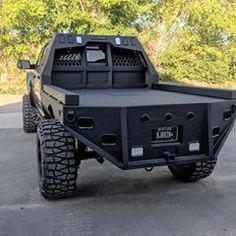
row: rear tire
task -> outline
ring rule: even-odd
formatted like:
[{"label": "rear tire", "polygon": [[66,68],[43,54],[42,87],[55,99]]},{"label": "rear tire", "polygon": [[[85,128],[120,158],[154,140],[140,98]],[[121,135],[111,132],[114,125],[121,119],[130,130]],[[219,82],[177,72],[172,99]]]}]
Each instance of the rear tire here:
[{"label": "rear tire", "polygon": [[37,149],[38,163],[39,185],[40,192],[45,198],[50,199],[57,199],[67,197],[71,195],[76,188],[77,171],[78,167],[75,152],[75,141],[73,137],[65,129],[60,123],[59,121],[53,119],[51,120],[46,120],[40,123],[38,127],[37,134]]},{"label": "rear tire", "polygon": [[183,165],[173,165],[169,166],[169,169],[175,178],[183,182],[192,182],[197,181],[204,178],[208,177],[213,171],[216,164],[216,160],[211,160],[207,161],[201,161],[193,164]]},{"label": "rear tire", "polygon": [[23,98],[23,128],[26,133],[34,133],[37,131],[37,127],[39,120],[39,119],[36,108],[33,107],[30,102],[30,96],[28,95],[24,95]]}]

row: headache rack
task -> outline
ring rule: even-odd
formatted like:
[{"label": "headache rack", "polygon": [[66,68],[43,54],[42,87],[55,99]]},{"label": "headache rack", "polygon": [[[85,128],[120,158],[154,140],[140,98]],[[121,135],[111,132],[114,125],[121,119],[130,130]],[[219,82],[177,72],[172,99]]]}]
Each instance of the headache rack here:
[{"label": "headache rack", "polygon": [[52,43],[49,60],[42,75],[43,84],[52,85],[71,90],[89,88],[144,88],[150,86],[150,81],[158,80],[158,76],[153,66],[150,62],[139,41],[134,37],[115,37],[109,36],[105,37],[95,36],[81,36],[67,34],[69,35],[57,35]]}]

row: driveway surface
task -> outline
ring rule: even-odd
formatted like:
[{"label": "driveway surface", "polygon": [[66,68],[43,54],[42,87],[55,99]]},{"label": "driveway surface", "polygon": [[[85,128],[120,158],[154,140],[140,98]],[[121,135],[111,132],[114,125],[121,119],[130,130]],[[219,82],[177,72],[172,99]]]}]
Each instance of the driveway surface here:
[{"label": "driveway surface", "polygon": [[236,127],[232,132],[219,156],[219,161],[214,173],[206,179],[195,183],[180,184],[172,177],[167,168],[156,168],[151,173],[143,170],[121,171],[106,161],[102,166],[93,160],[82,162],[79,171],[77,191],[71,199],[48,201],[41,197],[38,191],[37,181],[35,139],[35,134],[25,134],[21,128],[22,116],[20,102],[14,104],[2,105],[0,109],[0,236],[80,236],[219,236],[236,236]]}]

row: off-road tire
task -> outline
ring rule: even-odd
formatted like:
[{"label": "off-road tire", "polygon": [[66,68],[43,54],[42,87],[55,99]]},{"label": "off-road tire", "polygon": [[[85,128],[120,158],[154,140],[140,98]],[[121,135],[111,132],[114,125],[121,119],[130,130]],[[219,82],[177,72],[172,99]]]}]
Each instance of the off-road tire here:
[{"label": "off-road tire", "polygon": [[216,160],[210,160],[208,161],[201,161],[193,164],[185,165],[170,165],[169,168],[170,171],[176,178],[177,179],[183,182],[192,182],[197,181],[204,178],[208,177],[213,171],[216,164]]},{"label": "off-road tire", "polygon": [[30,96],[28,95],[24,95],[23,98],[23,128],[26,133],[35,133],[37,130],[37,126],[39,122],[39,119],[36,108],[33,107],[30,102]]},{"label": "off-road tire", "polygon": [[40,192],[45,198],[50,199],[57,199],[67,197],[71,195],[76,188],[77,171],[78,167],[78,162],[76,158],[75,149],[75,141],[73,137],[65,129],[60,123],[59,121],[53,119],[43,121],[38,125],[37,134],[37,148],[38,164],[39,184],[39,188]]}]

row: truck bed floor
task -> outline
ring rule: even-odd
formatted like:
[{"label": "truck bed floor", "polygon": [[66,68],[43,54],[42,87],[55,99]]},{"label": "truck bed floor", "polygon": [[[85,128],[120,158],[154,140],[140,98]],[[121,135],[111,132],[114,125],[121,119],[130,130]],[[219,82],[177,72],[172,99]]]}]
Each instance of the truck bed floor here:
[{"label": "truck bed floor", "polygon": [[204,96],[193,95],[181,93],[171,92],[153,89],[81,89],[77,90],[72,90],[72,92],[77,93],[80,97],[80,106],[89,107],[105,107],[140,106],[162,105],[181,104],[207,103],[211,103],[218,102],[226,100],[224,99],[216,98]]}]

